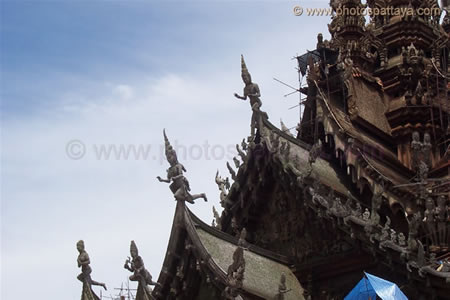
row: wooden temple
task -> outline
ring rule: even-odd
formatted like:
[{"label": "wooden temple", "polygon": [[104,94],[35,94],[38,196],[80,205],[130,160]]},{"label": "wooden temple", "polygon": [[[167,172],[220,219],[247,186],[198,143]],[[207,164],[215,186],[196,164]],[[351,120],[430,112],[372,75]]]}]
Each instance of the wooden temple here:
[{"label": "wooden temple", "polygon": [[[156,299],[343,299],[366,271],[396,283],[410,299],[450,299],[450,202],[450,147],[449,53],[450,14],[440,10],[436,0],[369,0],[366,8],[409,8],[413,13],[402,16],[392,15],[373,15],[368,23],[364,16],[353,15],[343,8],[365,8],[360,0],[335,0],[330,3],[335,13],[328,27],[332,38],[327,42],[319,33],[317,49],[297,58],[300,69],[307,77],[307,87],[299,89],[305,96],[303,116],[294,137],[284,126],[280,129],[274,126],[261,108],[259,89],[251,80],[247,67],[242,59],[242,75],[246,86],[240,99],[250,98],[252,113],[252,135],[237,146],[238,157],[234,159],[237,170],[228,165],[232,181],[216,176],[223,211],[220,216],[215,210],[214,226],[208,226],[189,211],[184,201],[178,203],[164,265],[152,295]],[[430,11],[426,16],[418,11]]]},{"label": "wooden temple", "polygon": [[[307,86],[298,90],[305,95],[303,115],[294,136],[283,126],[277,129],[262,110],[258,85],[254,84],[242,57],[242,77],[245,84],[244,95],[235,97],[249,100],[252,108],[251,135],[235,146],[239,155],[234,159],[235,168],[228,164],[231,180],[216,175],[222,209],[220,214],[214,209],[214,221],[211,227],[197,218],[187,207],[197,198],[206,198],[205,194],[192,195],[186,178],[166,135],[166,155],[170,164],[167,178],[160,181],[169,183],[177,203],[171,234],[163,266],[152,293],[135,299],[182,300],[236,299],[343,299],[362,277],[365,271],[396,283],[409,299],[450,299],[450,121],[450,13],[440,10],[436,0],[369,0],[363,5],[360,0],[332,0],[334,14],[329,25],[330,41],[326,40],[319,34],[316,49],[297,58],[300,71],[307,77]],[[350,13],[350,8],[373,8],[407,8],[412,12],[404,15],[377,14],[368,18]]]}]

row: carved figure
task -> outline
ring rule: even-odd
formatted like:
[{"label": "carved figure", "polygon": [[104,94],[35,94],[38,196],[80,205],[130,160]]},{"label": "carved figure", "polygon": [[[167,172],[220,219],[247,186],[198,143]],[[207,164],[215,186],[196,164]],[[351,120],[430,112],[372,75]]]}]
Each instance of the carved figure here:
[{"label": "carved figure", "polygon": [[311,166],[313,164],[320,155],[322,150],[322,143],[320,139],[310,148],[308,161]]},{"label": "carved figure", "polygon": [[245,140],[244,138],[241,143],[241,148],[242,146],[243,151],[247,151],[248,147],[248,145]]},{"label": "carved figure", "polygon": [[362,216],[362,219],[365,221],[369,221],[370,217],[370,213],[368,209],[369,208],[365,208],[365,210]]},{"label": "carved figure", "polygon": [[280,135],[276,134],[272,131],[271,130],[269,138],[265,137],[264,140],[266,144],[268,150],[272,155],[272,159],[279,158],[281,157],[278,154],[281,148]]},{"label": "carved figure", "polygon": [[322,33],[319,33],[317,37],[317,44],[316,49],[320,49],[324,47],[324,44],[323,37]]},{"label": "carved figure", "polygon": [[91,276],[92,270],[90,266],[90,259],[88,254],[85,250],[84,240],[81,240],[77,242],[76,246],[78,251],[79,251],[79,255],[77,259],[78,267],[81,267],[82,273],[77,276],[77,279],[84,283],[82,284],[87,284],[90,288],[92,285],[101,286],[106,290],[107,290],[105,283],[102,283],[92,280]]},{"label": "carved figure", "polygon": [[362,218],[362,208],[359,202],[357,200],[356,203],[356,208],[354,212],[355,216],[359,218]]},{"label": "carved figure", "polygon": [[233,233],[237,236],[239,236],[240,233],[238,228],[237,219],[233,216],[231,220],[231,226]]},{"label": "carved figure", "polygon": [[252,116],[251,125],[251,135],[252,139],[255,135],[256,128],[261,128],[261,123],[262,121],[259,113],[261,108],[262,104],[260,97],[261,96],[259,86],[251,81],[251,76],[247,68],[242,54],[241,56],[241,73],[242,79],[245,85],[243,92],[243,97],[236,93],[233,95],[237,98],[242,100],[250,99],[250,104],[253,112]]},{"label": "carved figure", "polygon": [[[401,82],[404,87],[406,94],[405,94],[408,105],[411,105],[411,100],[414,94],[418,87],[420,81],[426,79],[427,75],[425,71],[427,67],[427,65],[424,60],[424,54],[422,50],[417,50],[413,43],[405,49],[402,49],[403,65],[400,66],[400,73],[399,78]],[[423,96],[423,92],[421,91],[422,87],[419,87],[419,97]]]},{"label": "carved figure", "polygon": [[398,242],[399,246],[403,247],[406,246],[406,238],[405,236],[401,231],[398,235]]},{"label": "carved figure", "polygon": [[286,285],[286,275],[283,273],[282,273],[280,278],[280,282],[278,288],[278,292],[274,298],[274,300],[283,300],[285,299],[284,294],[285,294],[291,291],[291,289],[288,289]]},{"label": "carved figure", "polygon": [[420,137],[419,133],[416,131],[412,133],[411,152],[411,165],[412,169],[417,171],[419,167],[420,159],[420,155],[422,147],[422,143],[420,141]]},{"label": "carved figure", "polygon": [[390,237],[391,241],[395,244],[397,243],[397,235],[394,229],[391,229],[390,232]]},{"label": "carved figure", "polygon": [[240,233],[238,242],[238,246],[246,248],[247,246],[246,236],[247,238],[247,232],[246,228],[243,228]]},{"label": "carved figure", "polygon": [[138,249],[134,241],[131,241],[130,250],[131,260],[130,257],[125,261],[124,268],[134,273],[128,278],[132,281],[137,281],[146,289],[149,294],[152,290],[148,285],[156,285],[156,282],[152,281],[152,277],[148,270],[145,268],[143,260],[138,253]]},{"label": "carved figure", "polygon": [[233,169],[229,163],[228,161],[226,164],[227,168],[230,173],[232,180],[236,180],[236,173]]},{"label": "carved figure", "polygon": [[420,161],[419,164],[418,172],[417,177],[419,182],[424,182],[428,179],[428,175],[429,169],[424,161]]},{"label": "carved figure", "polygon": [[171,183],[170,186],[171,191],[174,193],[174,196],[177,201],[187,201],[190,203],[194,203],[194,200],[201,198],[203,198],[206,203],[207,199],[206,194],[202,193],[193,195],[190,194],[190,188],[189,183],[187,179],[183,174],[186,170],[182,164],[178,162],[176,151],[172,148],[164,130],[163,133],[165,141],[165,154],[170,166],[167,170],[167,179],[162,179],[159,175],[157,178],[160,182]]},{"label": "carved figure", "polygon": [[429,133],[425,133],[424,136],[424,140],[422,146],[423,160],[426,165],[429,168],[427,169],[431,169],[432,165],[431,156],[432,145],[431,144],[431,138]]},{"label": "carved figure", "polygon": [[380,219],[380,215],[378,214],[378,210],[380,207],[382,203],[383,199],[382,200],[383,191],[378,191],[380,192],[376,192],[373,194],[372,203],[372,207],[371,218],[373,225],[375,225],[379,224]]},{"label": "carved figure", "polygon": [[233,157],[233,161],[236,168],[239,168],[240,166],[240,162],[237,157]]},{"label": "carved figure", "polygon": [[237,152],[241,159],[244,165],[247,161],[247,157],[246,153],[242,150],[241,149],[239,145],[240,144],[236,144],[236,148]]},{"label": "carved figure", "polygon": [[237,247],[233,255],[233,260],[232,264],[228,267],[227,274],[227,286],[224,291],[223,295],[225,299],[230,300],[241,299],[239,295],[238,290],[242,288],[243,284],[245,268],[244,251],[242,247]]},{"label": "carved figure", "polygon": [[439,241],[441,246],[447,246],[446,242],[447,240],[447,217],[448,219],[447,213],[446,200],[445,196],[442,195],[438,197],[437,202],[437,206],[435,210],[436,217],[438,228],[439,237]]},{"label": "carved figure", "polygon": [[428,197],[425,204],[426,209],[425,209],[423,222],[425,223],[432,242],[432,245],[437,245],[436,233],[435,218],[434,219],[435,211],[435,205],[433,200],[429,197]]},{"label": "carved figure", "polygon": [[219,230],[221,230],[221,218],[219,214],[213,205],[213,209],[212,207],[214,218],[213,223],[213,227],[215,227]]},{"label": "carved figure", "polygon": [[215,180],[216,184],[217,184],[220,191],[220,200],[221,206],[225,208],[225,204],[227,203],[227,198],[228,194],[227,189],[228,191],[230,187],[230,183],[228,178],[224,179],[220,176],[219,175],[219,171],[216,172]]},{"label": "carved figure", "polygon": [[293,136],[289,129],[284,123],[281,118],[280,120],[280,126],[282,131],[287,134],[291,136]]},{"label": "carved figure", "polygon": [[421,222],[421,218],[420,213],[416,213],[412,216],[411,220],[408,220],[409,229],[408,242],[408,247],[411,251],[415,251],[417,248],[417,242],[416,240]]},{"label": "carved figure", "polygon": [[380,242],[385,241],[389,238],[390,232],[390,226],[391,222],[390,218],[386,216],[386,222],[382,230],[381,229]]}]

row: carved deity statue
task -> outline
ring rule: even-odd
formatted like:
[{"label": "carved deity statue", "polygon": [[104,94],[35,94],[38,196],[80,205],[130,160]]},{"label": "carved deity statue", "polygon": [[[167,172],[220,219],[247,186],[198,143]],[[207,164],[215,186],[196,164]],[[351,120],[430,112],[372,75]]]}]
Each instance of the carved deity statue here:
[{"label": "carved deity statue", "polygon": [[79,251],[79,255],[77,259],[78,267],[81,267],[82,273],[77,276],[77,279],[84,283],[82,284],[87,284],[90,288],[92,285],[101,286],[106,290],[107,289],[105,284],[92,280],[91,276],[92,270],[90,266],[90,259],[88,254],[85,250],[84,240],[81,240],[77,242],[76,246],[78,251]]},{"label": "carved deity statue", "polygon": [[131,259],[129,258],[125,261],[124,268],[134,273],[128,278],[132,281],[138,281],[147,291],[149,294],[152,291],[149,285],[156,285],[157,283],[152,281],[152,277],[148,270],[145,268],[143,260],[138,253],[138,249],[134,241],[131,241],[130,250]]},{"label": "carved deity statue", "polygon": [[251,135],[252,139],[255,135],[256,128],[261,128],[261,122],[262,122],[260,114],[260,108],[262,104],[260,97],[261,96],[259,86],[251,81],[251,76],[246,66],[243,56],[241,54],[241,73],[242,79],[245,85],[243,92],[243,97],[236,93],[233,95],[237,98],[242,100],[250,99],[250,104],[253,112],[252,116],[251,125]]},{"label": "carved deity statue", "polygon": [[206,203],[207,199],[206,194],[203,193],[194,195],[190,194],[190,188],[189,183],[187,179],[183,174],[186,170],[182,164],[178,162],[176,151],[172,148],[164,130],[163,133],[165,141],[165,151],[166,157],[170,165],[169,169],[167,169],[167,179],[162,179],[159,175],[157,178],[160,182],[171,183],[170,186],[171,191],[174,193],[174,196],[177,201],[187,201],[190,203],[194,203],[194,200],[201,198],[203,198]]},{"label": "carved deity statue", "polygon": [[288,289],[286,283],[286,275],[283,273],[282,273],[280,278],[280,282],[278,288],[278,292],[275,297],[274,300],[283,300],[285,299],[284,295],[292,290],[290,289]]}]

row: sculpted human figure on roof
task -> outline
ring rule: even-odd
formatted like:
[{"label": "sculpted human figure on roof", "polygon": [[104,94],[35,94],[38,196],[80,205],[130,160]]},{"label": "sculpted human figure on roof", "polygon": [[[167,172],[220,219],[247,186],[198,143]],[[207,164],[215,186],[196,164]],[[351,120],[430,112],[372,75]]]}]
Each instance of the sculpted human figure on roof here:
[{"label": "sculpted human figure on roof", "polygon": [[165,141],[165,151],[166,157],[170,165],[169,169],[167,169],[167,179],[162,179],[159,175],[157,178],[160,182],[171,183],[170,188],[173,193],[176,200],[183,201],[187,201],[190,203],[194,203],[194,199],[203,198],[206,203],[207,198],[205,193],[190,195],[190,188],[188,180],[184,177],[183,173],[187,171],[182,164],[178,162],[176,151],[172,148],[164,130],[163,133]]},{"label": "sculpted human figure on roof", "polygon": [[250,99],[250,103],[253,113],[251,123],[251,137],[254,137],[255,133],[255,129],[260,127],[261,123],[261,119],[256,112],[259,112],[262,105],[260,98],[261,97],[259,86],[251,81],[251,76],[247,68],[242,54],[241,57],[241,73],[242,79],[245,85],[243,92],[243,96],[238,95],[240,94],[234,93],[235,97],[242,100]]},{"label": "sculpted human figure on roof", "polygon": [[135,273],[128,278],[132,281],[138,281],[146,290],[149,294],[152,291],[149,285],[156,285],[156,282],[152,281],[152,277],[148,270],[145,268],[143,260],[138,253],[138,249],[134,241],[131,241],[130,250],[130,254],[132,259],[128,258],[123,267],[133,273]]},{"label": "sculpted human figure on roof", "polygon": [[90,287],[93,285],[102,286],[105,290],[107,289],[105,284],[92,280],[91,276],[92,270],[90,266],[90,259],[88,254],[85,250],[84,240],[81,240],[77,242],[76,246],[78,251],[79,251],[79,255],[77,259],[78,267],[81,267],[82,273],[77,276],[77,279],[86,284]]}]

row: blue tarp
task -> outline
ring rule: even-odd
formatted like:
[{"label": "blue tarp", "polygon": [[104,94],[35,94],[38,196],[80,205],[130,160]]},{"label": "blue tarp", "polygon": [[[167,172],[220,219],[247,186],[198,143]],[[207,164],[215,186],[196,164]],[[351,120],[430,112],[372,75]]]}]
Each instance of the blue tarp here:
[{"label": "blue tarp", "polygon": [[369,299],[374,300],[376,299],[376,294],[369,281],[366,277],[363,277],[360,281],[344,299],[345,300],[365,300]]},{"label": "blue tarp", "polygon": [[375,300],[377,296],[383,300],[409,300],[401,291],[396,284],[365,272],[365,276],[361,280],[343,300],[366,300],[368,299]]}]

